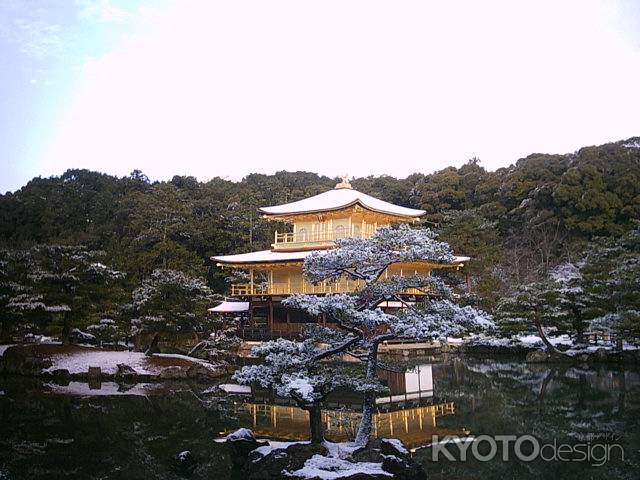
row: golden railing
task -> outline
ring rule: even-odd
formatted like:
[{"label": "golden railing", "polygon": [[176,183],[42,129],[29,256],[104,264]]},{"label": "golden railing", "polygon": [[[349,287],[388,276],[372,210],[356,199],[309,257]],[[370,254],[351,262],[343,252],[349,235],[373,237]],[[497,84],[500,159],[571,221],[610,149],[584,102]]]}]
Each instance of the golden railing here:
[{"label": "golden railing", "polygon": [[374,230],[365,229],[364,231],[361,230],[342,228],[337,229],[314,231],[282,232],[275,231],[274,247],[282,247],[293,246],[301,244],[324,244],[331,243],[340,238],[369,238],[374,234]]},{"label": "golden railing", "polygon": [[344,280],[337,282],[323,282],[316,285],[308,282],[266,283],[268,284],[235,284],[231,285],[231,295],[241,296],[256,295],[281,295],[297,293],[320,294],[327,294],[352,292],[364,286],[364,282],[351,280]]},{"label": "golden railing", "polygon": [[[365,285],[363,281],[347,280],[343,280],[338,282],[323,282],[316,285],[306,282],[277,283],[257,284],[231,284],[231,296],[237,296],[278,295],[286,295],[298,293],[307,294],[323,294],[346,293],[357,291]],[[401,292],[406,295],[425,295],[429,293],[429,288],[408,288]]]}]

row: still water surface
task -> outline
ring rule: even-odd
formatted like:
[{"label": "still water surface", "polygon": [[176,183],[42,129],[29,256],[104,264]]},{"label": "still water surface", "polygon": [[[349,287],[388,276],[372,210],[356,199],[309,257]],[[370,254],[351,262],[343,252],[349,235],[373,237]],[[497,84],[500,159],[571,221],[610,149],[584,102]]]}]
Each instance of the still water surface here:
[{"label": "still water surface", "polygon": [[[414,457],[424,463],[431,479],[502,479],[521,478],[640,479],[640,373],[637,369],[606,367],[594,369],[524,365],[520,359],[490,358],[420,359],[405,372],[386,372],[381,375],[391,391],[379,398],[374,430],[379,437],[398,437],[414,450]],[[223,445],[213,440],[239,427],[249,427],[262,436],[283,439],[304,439],[307,434],[306,413],[266,393],[243,397],[207,392],[207,385],[139,385],[127,390],[111,383],[103,383],[98,391],[78,382],[65,386],[48,385],[34,379],[0,378],[0,479],[126,479],[230,478],[230,460]],[[602,443],[603,438],[624,448],[624,462],[616,450],[612,452],[613,459],[598,467],[592,462],[533,461],[526,463],[515,460],[502,461],[499,454],[492,461],[432,461],[432,449],[423,447],[434,440],[434,435],[519,435],[533,435],[543,443]],[[345,392],[330,398],[323,418],[329,439],[347,440],[353,432],[360,399]],[[188,478],[174,460],[178,453],[189,449],[197,463]],[[457,457],[455,445],[449,450]]]}]

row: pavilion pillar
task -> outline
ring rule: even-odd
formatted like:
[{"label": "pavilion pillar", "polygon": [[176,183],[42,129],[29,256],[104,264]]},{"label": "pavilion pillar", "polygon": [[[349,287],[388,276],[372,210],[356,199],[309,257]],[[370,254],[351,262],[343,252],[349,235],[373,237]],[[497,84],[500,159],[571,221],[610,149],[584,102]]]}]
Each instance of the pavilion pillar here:
[{"label": "pavilion pillar", "polygon": [[274,314],[273,301],[270,297],[269,302],[269,306],[268,325],[270,337],[272,336],[273,332]]}]

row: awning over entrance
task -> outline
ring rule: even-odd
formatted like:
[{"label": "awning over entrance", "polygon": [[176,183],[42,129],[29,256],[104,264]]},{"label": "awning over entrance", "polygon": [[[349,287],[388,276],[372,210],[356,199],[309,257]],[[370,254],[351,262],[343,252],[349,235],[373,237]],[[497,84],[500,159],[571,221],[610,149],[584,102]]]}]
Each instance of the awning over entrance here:
[{"label": "awning over entrance", "polygon": [[216,306],[208,309],[209,312],[222,313],[245,312],[249,310],[249,302],[224,301]]}]

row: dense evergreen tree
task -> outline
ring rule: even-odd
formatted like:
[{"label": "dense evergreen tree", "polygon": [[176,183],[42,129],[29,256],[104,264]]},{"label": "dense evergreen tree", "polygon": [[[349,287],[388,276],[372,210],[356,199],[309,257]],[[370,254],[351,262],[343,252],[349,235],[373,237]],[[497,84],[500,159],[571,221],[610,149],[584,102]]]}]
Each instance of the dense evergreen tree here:
[{"label": "dense evergreen tree", "polygon": [[[457,168],[451,167],[429,174],[417,173],[400,180],[386,176],[353,179],[354,188],[394,203],[428,211],[423,223],[438,230],[459,254],[473,257],[462,273],[469,273],[476,302],[491,310],[499,299],[516,291],[519,287],[543,280],[559,263],[579,261],[591,241],[604,246],[599,261],[593,253],[584,273],[586,281],[594,281],[594,294],[609,288],[603,283],[612,272],[608,249],[634,227],[633,220],[640,217],[640,138],[634,138],[561,155],[533,154],[495,172],[486,171],[476,158]],[[206,279],[207,286],[220,293],[225,290],[224,274],[208,259],[213,255],[270,248],[275,228],[284,231],[288,226],[263,220],[256,208],[302,199],[334,187],[337,180],[307,172],[278,172],[274,175],[250,174],[238,183],[217,177],[203,183],[192,177],[177,176],[166,182],[151,182],[139,169],[122,178],[74,168],[57,177],[35,178],[18,191],[0,196],[0,248],[27,250],[37,244],[62,245],[84,245],[89,251],[104,251],[103,263],[127,274],[122,287],[130,291],[156,269],[174,269]],[[24,286],[19,273],[9,265],[1,272],[0,303],[3,324],[15,323],[5,304]],[[611,300],[631,296],[617,291],[616,295],[604,299],[602,311],[588,305],[586,319],[595,318],[620,309],[625,300]],[[616,259],[620,279],[633,270],[632,259]],[[117,311],[88,321],[97,324],[101,318],[121,319]]]},{"label": "dense evergreen tree", "polygon": [[[113,313],[123,292],[121,281],[126,275],[101,263],[105,256],[105,252],[90,250],[83,246],[51,245],[37,245],[28,250],[4,252],[4,265],[10,276],[3,283],[15,294],[9,296],[5,306],[8,311],[10,319],[19,320],[21,329],[27,330],[49,328],[60,334],[64,343],[68,343],[73,326],[83,326],[101,316]],[[58,326],[61,326],[61,331],[56,331]]]},{"label": "dense evergreen tree", "polygon": [[152,355],[156,351],[159,339],[162,334],[174,335],[181,333],[189,333],[207,335],[211,332],[202,332],[203,320],[207,314],[207,309],[213,298],[213,294],[203,279],[190,276],[180,271],[156,269],[142,281],[141,285],[133,291],[131,303],[127,305],[127,309],[133,317],[131,321],[133,334],[148,333],[152,335],[151,341],[147,353]]},{"label": "dense evergreen tree", "polygon": [[584,276],[584,283],[590,299],[588,304],[593,328],[611,331],[624,337],[640,337],[640,227],[636,227],[621,237],[615,238],[608,237],[599,239],[588,248],[582,269]]}]

